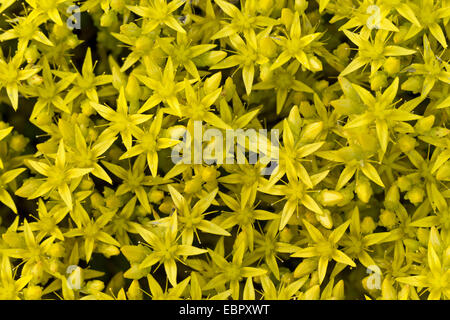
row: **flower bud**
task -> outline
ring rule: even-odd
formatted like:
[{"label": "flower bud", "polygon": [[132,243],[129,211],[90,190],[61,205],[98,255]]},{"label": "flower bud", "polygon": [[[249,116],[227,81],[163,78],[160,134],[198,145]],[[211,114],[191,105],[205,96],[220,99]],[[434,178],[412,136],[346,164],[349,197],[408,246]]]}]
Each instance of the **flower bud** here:
[{"label": "flower bud", "polygon": [[25,300],[40,300],[42,296],[42,287],[38,286],[29,286],[23,290]]},{"label": "flower bud", "polygon": [[395,57],[388,57],[385,61],[383,65],[384,71],[389,75],[393,75],[399,72],[400,70],[400,59]]},{"label": "flower bud", "polygon": [[406,193],[405,198],[415,205],[416,205],[423,202],[424,194],[425,196],[424,191],[422,188],[416,186]]},{"label": "flower bud", "polygon": [[406,135],[402,135],[402,136],[398,141],[398,145],[400,148],[402,152],[407,153],[414,149],[416,144],[416,140],[410,136]]},{"label": "flower bud", "polygon": [[320,134],[323,128],[323,124],[322,120],[317,122],[311,123],[305,126],[306,127],[302,130],[301,137],[301,141],[306,141],[304,142],[312,141]]},{"label": "flower bud", "polygon": [[358,197],[362,202],[367,203],[370,199],[373,193],[373,192],[370,181],[369,180],[365,178],[359,177],[356,183],[355,190],[356,193]]},{"label": "flower bud", "polygon": [[28,47],[27,48],[24,53],[24,56],[28,64],[32,64],[32,63],[36,62],[40,55],[38,50],[37,49],[36,45],[32,45]]},{"label": "flower bud", "polygon": [[163,201],[159,207],[159,211],[160,211],[166,214],[170,214],[171,213],[173,208],[174,208],[174,205],[171,198],[170,197],[166,197],[164,201]]},{"label": "flower bud", "polygon": [[313,72],[317,72],[322,70],[323,69],[322,62],[315,56],[313,56],[308,59],[308,60],[310,68],[309,69]]},{"label": "flower bud", "polygon": [[86,179],[86,178],[82,180],[80,184],[80,189],[83,190],[90,190],[94,187],[94,183],[93,182],[91,179]]},{"label": "flower bud", "polygon": [[428,245],[429,235],[430,233],[428,229],[424,228],[418,228],[417,231],[417,238],[419,241],[423,246],[427,246]]},{"label": "flower bud", "polygon": [[387,81],[387,77],[386,73],[381,71],[377,71],[372,75],[370,77],[371,90],[374,91],[378,91],[387,86],[388,82]]},{"label": "flower bud", "polygon": [[133,280],[130,286],[127,291],[127,296],[129,300],[142,300],[143,296],[143,293],[140,287],[138,280]]},{"label": "flower bud", "polygon": [[106,258],[111,258],[109,257],[115,256],[120,254],[120,251],[116,246],[112,245],[99,245],[98,251],[103,254]]},{"label": "flower bud", "polygon": [[65,252],[65,247],[60,243],[53,243],[50,247],[48,252],[50,256],[56,258],[63,257]]},{"label": "flower bud", "polygon": [[414,127],[415,131],[419,134],[424,134],[431,130],[431,129],[433,126],[435,119],[434,115],[432,115],[419,119]]},{"label": "flower bud", "polygon": [[285,25],[287,27],[285,28],[290,28],[292,24],[293,18],[294,20],[294,15],[292,11],[288,8],[283,8],[281,12],[281,17],[280,19],[281,23]]},{"label": "flower bud", "polygon": [[387,278],[383,280],[381,288],[382,292],[382,300],[396,300],[397,298],[397,294],[395,289],[393,286],[393,281],[390,279]]},{"label": "flower bud", "polygon": [[201,179],[195,178],[192,179],[187,181],[184,188],[184,192],[187,193],[193,194],[198,192],[200,191],[202,187],[202,183]]},{"label": "flower bud", "polygon": [[288,227],[290,226],[286,226],[283,230],[280,231],[280,240],[283,242],[289,243],[292,239],[294,237],[294,233],[291,228]]},{"label": "flower bud", "polygon": [[417,76],[413,76],[409,78],[406,81],[401,84],[401,89],[407,91],[412,91],[413,93],[417,93],[421,91],[422,87],[423,81],[422,77]]},{"label": "flower bud", "polygon": [[204,182],[212,182],[216,180],[217,175],[217,171],[215,167],[211,166],[208,166],[203,168],[201,177]]},{"label": "flower bud", "polygon": [[274,41],[269,37],[263,37],[263,38],[259,40],[259,45],[261,49],[261,51],[264,55],[265,56],[269,58],[272,58],[276,56],[278,47]]},{"label": "flower bud", "polygon": [[400,200],[400,194],[397,186],[396,185],[392,185],[388,190],[385,199],[385,203],[390,203],[388,204],[396,205]]},{"label": "flower bud", "polygon": [[135,23],[130,23],[128,24],[124,24],[120,26],[120,33],[132,38],[140,36],[141,30]]},{"label": "flower bud", "polygon": [[350,46],[348,45],[349,44],[345,42],[340,44],[339,44],[336,50],[335,51],[336,56],[341,59],[343,60],[347,60],[350,54]]},{"label": "flower bud", "polygon": [[403,192],[410,190],[412,186],[412,182],[411,181],[408,177],[404,176],[402,176],[397,179],[397,185],[402,193]]},{"label": "flower bud", "polygon": [[411,251],[413,252],[417,251],[420,247],[420,242],[416,240],[410,239],[407,239],[403,240],[404,245]]},{"label": "flower bud", "polygon": [[375,230],[377,226],[375,221],[374,221],[372,217],[368,216],[364,217],[361,223],[361,232],[364,234],[370,234]]},{"label": "flower bud", "polygon": [[136,78],[133,74],[131,74],[128,79],[128,81],[125,90],[126,96],[128,100],[138,101],[141,98],[142,92],[141,88]]},{"label": "flower bud", "polygon": [[104,205],[104,198],[100,195],[102,194],[97,193],[93,193],[90,197],[91,204],[93,208],[97,209]]},{"label": "flower bud", "polygon": [[164,198],[164,192],[160,190],[156,189],[151,189],[148,195],[149,197],[149,201],[152,203],[160,203]]},{"label": "flower bud", "polygon": [[327,229],[331,229],[333,226],[333,220],[331,216],[331,214],[329,210],[324,210],[324,214],[321,215],[316,213],[316,218],[320,223],[321,225]]},{"label": "flower bud", "polygon": [[117,17],[115,13],[111,10],[107,11],[109,12],[106,12],[101,16],[100,21],[100,26],[105,27],[109,27],[113,25],[113,24],[117,22]]},{"label": "flower bud", "polygon": [[393,228],[396,225],[397,221],[396,214],[391,211],[387,210],[383,210],[380,216],[379,217],[379,224],[389,229]]},{"label": "flower bud", "polygon": [[294,277],[296,278],[300,278],[306,275],[308,275],[317,268],[317,262],[312,259],[304,259],[303,261],[299,263],[294,271]]},{"label": "flower bud", "polygon": [[335,205],[340,202],[344,199],[344,197],[340,192],[332,190],[325,189],[320,192],[319,199],[319,201],[322,205],[327,206],[331,206]]},{"label": "flower bud", "polygon": [[23,135],[17,134],[18,135],[13,135],[11,138],[9,145],[10,148],[17,152],[23,152],[28,143],[29,139],[25,138]]},{"label": "flower bud", "polygon": [[126,3],[124,0],[110,0],[110,7],[114,10],[118,12],[122,11],[125,7]]},{"label": "flower bud", "polygon": [[92,281],[87,282],[85,290],[89,293],[93,293],[100,292],[104,289],[105,285],[104,285],[103,281],[97,280],[92,280]]},{"label": "flower bud", "polygon": [[294,6],[295,10],[299,12],[300,14],[304,12],[307,8],[308,6],[308,1],[306,0],[295,0],[295,4]]},{"label": "flower bud", "polygon": [[315,112],[315,108],[311,106],[311,104],[307,101],[301,101],[299,105],[299,110],[303,117],[306,118],[310,118],[314,116]]}]

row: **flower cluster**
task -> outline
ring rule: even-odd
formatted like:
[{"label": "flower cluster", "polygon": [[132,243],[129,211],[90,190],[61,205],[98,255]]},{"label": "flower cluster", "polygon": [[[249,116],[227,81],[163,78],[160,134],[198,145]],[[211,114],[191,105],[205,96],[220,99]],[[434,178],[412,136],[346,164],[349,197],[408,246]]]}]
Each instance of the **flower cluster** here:
[{"label": "flower cluster", "polygon": [[[450,30],[450,0],[240,0],[88,0],[75,4],[67,0],[5,0],[0,2],[0,299],[241,299],[450,299],[450,96],[450,70],[447,40]],[[269,148],[278,148],[279,157],[270,161],[230,163],[219,157],[200,163],[173,162],[171,152],[183,142],[177,138],[193,132],[200,121],[203,130],[280,130],[279,140]],[[245,159],[260,151],[248,139],[240,149]],[[214,142],[202,141],[201,148],[213,148]],[[277,167],[268,174],[262,172],[275,162]]]}]

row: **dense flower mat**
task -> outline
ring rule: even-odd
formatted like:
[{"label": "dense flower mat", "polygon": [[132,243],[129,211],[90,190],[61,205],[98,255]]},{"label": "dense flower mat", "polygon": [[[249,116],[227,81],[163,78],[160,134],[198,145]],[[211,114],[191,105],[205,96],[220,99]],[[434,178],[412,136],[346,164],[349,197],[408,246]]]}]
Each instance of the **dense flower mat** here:
[{"label": "dense flower mat", "polygon": [[[64,0],[1,0],[0,5],[0,203],[0,297],[4,299],[444,299],[450,299],[450,142],[449,133],[450,81],[448,44],[450,8],[449,0],[237,0],[91,0],[74,3]],[[279,139],[270,142],[269,163],[262,157],[252,163],[250,155],[263,153],[248,140],[233,157],[241,162],[227,163],[215,147],[220,138],[199,141],[200,149],[189,156],[190,146],[198,142],[195,130],[199,123],[204,132],[251,132],[279,132]],[[208,149],[213,157],[197,162],[174,162],[172,156],[177,147],[185,161]],[[264,169],[276,163],[276,168],[267,174]]]}]

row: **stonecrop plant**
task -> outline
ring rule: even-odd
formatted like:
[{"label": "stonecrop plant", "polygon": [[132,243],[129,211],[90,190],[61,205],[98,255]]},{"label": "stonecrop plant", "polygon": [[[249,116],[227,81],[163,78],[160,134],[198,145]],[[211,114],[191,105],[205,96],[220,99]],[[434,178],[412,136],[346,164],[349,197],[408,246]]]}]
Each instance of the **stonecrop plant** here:
[{"label": "stonecrop plant", "polygon": [[85,0],[2,0],[0,10],[0,299],[290,299],[299,300],[322,299],[450,299],[450,52],[448,48],[450,0]]}]

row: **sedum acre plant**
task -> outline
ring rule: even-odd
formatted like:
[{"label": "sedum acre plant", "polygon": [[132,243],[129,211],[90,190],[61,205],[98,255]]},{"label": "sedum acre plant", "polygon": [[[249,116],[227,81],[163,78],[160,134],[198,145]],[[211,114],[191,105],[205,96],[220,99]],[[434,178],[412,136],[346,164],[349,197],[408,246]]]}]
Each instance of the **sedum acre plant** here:
[{"label": "sedum acre plant", "polygon": [[450,299],[450,53],[447,48],[450,31],[450,1],[442,0],[381,1],[325,0],[90,0],[73,3],[67,0],[0,1],[0,263],[0,299]]}]

